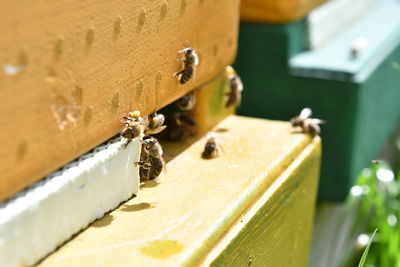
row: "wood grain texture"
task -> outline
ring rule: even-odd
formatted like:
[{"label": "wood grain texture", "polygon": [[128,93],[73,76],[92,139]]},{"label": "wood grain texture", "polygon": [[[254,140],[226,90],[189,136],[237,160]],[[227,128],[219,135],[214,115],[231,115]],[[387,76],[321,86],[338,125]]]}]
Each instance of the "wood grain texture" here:
[{"label": "wood grain texture", "polygon": [[[204,83],[223,71],[226,65],[233,61],[236,49],[239,1],[223,0],[218,1],[202,0],[167,0],[163,1],[141,0],[134,1],[122,0],[114,1],[90,0],[64,0],[55,2],[22,0],[3,2],[0,14],[0,62],[3,70],[0,74],[1,88],[0,125],[0,201],[44,176],[111,137],[121,130],[120,117],[130,110],[140,110],[144,113],[149,113],[164,106],[190,90]],[[173,75],[183,67],[178,61],[178,50],[190,45],[195,48],[200,58],[200,64],[194,81],[182,86]]]},{"label": "wood grain texture", "polygon": [[[269,220],[284,223],[285,227],[279,230],[297,234],[296,244],[299,248],[299,255],[305,256],[311,232],[310,224],[315,198],[315,186],[319,164],[319,139],[313,140],[302,134],[294,133],[287,122],[270,121],[233,116],[229,116],[216,127],[225,130],[217,133],[222,140],[225,152],[219,157],[211,160],[200,159],[206,138],[200,139],[170,161],[167,166],[167,172],[162,175],[160,185],[150,184],[142,188],[138,197],[130,200],[77,236],[43,261],[40,266],[124,266],[128,265],[145,266],[172,266],[201,264],[212,249],[258,202],[267,192],[273,192],[267,206],[262,206],[261,214],[265,212]],[[298,255],[290,251],[293,247],[284,242],[273,249],[282,249],[281,256],[285,251],[290,255]],[[274,238],[264,238],[265,246],[273,246]],[[274,226],[265,228],[269,235],[274,235],[273,231],[278,229]],[[257,226],[252,219],[245,227]],[[276,210],[281,216],[273,216],[272,210]],[[304,230],[304,236],[297,233]],[[167,153],[169,148],[165,146]]]},{"label": "wood grain texture", "polygon": [[306,16],[309,11],[328,0],[287,0],[283,1],[271,0],[242,0],[240,11],[241,20],[245,21],[254,22],[284,23],[295,21],[302,18]]}]

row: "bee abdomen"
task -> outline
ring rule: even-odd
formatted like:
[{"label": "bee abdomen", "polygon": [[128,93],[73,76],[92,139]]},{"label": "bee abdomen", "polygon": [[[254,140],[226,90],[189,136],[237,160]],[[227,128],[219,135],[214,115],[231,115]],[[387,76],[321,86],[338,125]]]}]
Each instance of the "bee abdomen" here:
[{"label": "bee abdomen", "polygon": [[206,143],[206,145],[202,155],[204,159],[205,158],[211,158],[215,157],[216,150],[217,148],[215,143]]},{"label": "bee abdomen", "polygon": [[185,84],[187,82],[192,78],[194,71],[193,67],[186,67],[181,73],[181,75],[180,80],[179,80],[181,84]]},{"label": "bee abdomen", "polygon": [[157,158],[152,158],[150,159],[151,165],[152,166],[150,169],[148,173],[148,178],[149,180],[153,180],[157,178],[161,173],[163,168],[163,163],[161,159]]}]

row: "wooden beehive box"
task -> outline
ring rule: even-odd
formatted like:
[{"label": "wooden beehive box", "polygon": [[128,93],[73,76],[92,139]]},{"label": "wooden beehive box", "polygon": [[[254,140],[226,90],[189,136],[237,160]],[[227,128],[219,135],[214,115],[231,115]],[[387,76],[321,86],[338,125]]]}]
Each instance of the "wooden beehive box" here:
[{"label": "wooden beehive box", "polygon": [[[211,1],[152,1],[148,0],[107,2],[99,0],[93,1],[70,0],[59,3],[50,3],[46,1],[24,2],[7,1],[2,4],[0,34],[1,63],[3,67],[0,77],[2,81],[1,100],[1,155],[0,201],[5,199],[98,145],[114,135],[122,129],[120,118],[131,110],[141,110],[144,115],[159,109],[219,74],[233,61],[236,51],[238,11],[239,3],[226,0],[217,2]],[[188,46],[193,46],[199,54],[200,62],[195,81],[181,86],[173,74],[181,69],[178,51]]]},{"label": "wooden beehive box", "polygon": [[[86,1],[69,0],[55,3],[41,1],[5,2],[1,10],[0,61],[3,67],[0,78],[5,83],[0,95],[3,100],[1,124],[0,231],[0,266],[34,265],[69,266],[177,265],[196,266],[245,264],[262,265],[307,266],[321,153],[320,139],[294,131],[288,123],[233,116],[235,107],[226,107],[228,87],[225,69],[235,58],[239,15],[239,1],[177,0],[153,1],[149,0],[108,2],[100,0]],[[162,142],[168,164],[159,181],[139,184],[139,168],[133,164],[140,158],[140,140],[133,140],[126,149],[118,135],[122,128],[121,117],[133,110],[140,110],[144,115],[160,110],[195,88],[198,102],[191,112],[197,123],[197,134],[177,143]],[[196,50],[200,60],[195,77],[184,86],[173,75],[182,68],[179,51],[189,45]],[[207,133],[212,127],[222,142],[223,150],[218,158],[206,160],[201,157]]]},{"label": "wooden beehive box", "polygon": [[242,21],[254,22],[273,23],[286,23],[298,20],[303,18],[313,9],[322,3],[327,1],[325,0],[288,0],[284,1],[268,0],[242,0],[240,9]]}]

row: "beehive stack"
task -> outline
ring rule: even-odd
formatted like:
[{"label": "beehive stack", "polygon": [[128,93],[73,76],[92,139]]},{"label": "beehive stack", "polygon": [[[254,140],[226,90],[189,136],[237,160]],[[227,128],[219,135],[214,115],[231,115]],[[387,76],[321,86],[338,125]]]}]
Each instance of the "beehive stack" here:
[{"label": "beehive stack", "polygon": [[[0,163],[6,174],[0,178],[0,199],[11,198],[0,205],[0,265],[11,266],[31,265],[42,259],[41,264],[53,266],[123,266],[130,265],[157,266],[262,265],[307,266],[321,153],[320,138],[294,131],[289,123],[234,116],[235,107],[227,107],[228,78],[225,69],[235,58],[240,1],[222,0],[170,0],[160,1],[146,0],[113,2],[68,0],[60,3],[37,2],[33,3],[9,2],[3,10],[1,36],[10,36],[2,45],[3,74],[8,90],[0,92],[5,104],[0,109],[9,116],[2,117],[2,140],[13,140],[3,146],[9,157]],[[139,185],[138,168],[133,164],[139,159],[141,145],[136,138],[125,148],[119,136],[97,146],[122,130],[121,116],[138,109],[143,116],[163,108],[195,88],[198,102],[192,112],[197,124],[197,135],[174,143],[162,143],[168,171],[161,175],[161,183],[147,182]],[[195,76],[182,85],[174,74],[183,68],[179,51],[190,46],[198,53],[200,62]],[[202,156],[210,127],[214,130],[223,145],[219,157],[205,160]],[[81,155],[81,157],[44,180],[39,179]],[[11,98],[11,90],[24,92]],[[68,241],[81,228],[80,233]]]},{"label": "beehive stack", "polygon": [[[3,84],[0,96],[4,103],[0,106],[1,118],[1,158],[0,199],[3,203],[0,211],[4,215],[2,237],[5,241],[0,250],[0,254],[9,260],[5,264],[33,264],[89,223],[137,192],[136,171],[132,171],[132,163],[139,153],[137,144],[122,158],[117,151],[122,148],[118,142],[95,150],[95,154],[101,150],[104,155],[101,163],[84,164],[86,169],[80,174],[82,160],[67,167],[38,184],[34,184],[119,133],[123,126],[120,119],[130,111],[139,110],[145,115],[163,107],[195,88],[203,87],[205,91],[221,90],[226,82],[224,74],[226,66],[232,63],[236,53],[239,1],[198,1],[176,0],[154,1],[149,0],[108,2],[67,0],[61,3],[8,1],[2,5],[0,31],[2,38],[0,44],[2,52],[0,58],[3,69],[0,75]],[[185,84],[180,84],[174,73],[182,69],[180,50],[190,46],[198,53],[200,61],[195,76]],[[67,220],[68,214],[50,214],[57,212],[56,205],[65,211],[78,205],[70,202],[74,199],[93,203],[82,206],[74,218],[74,226],[61,226],[54,235],[44,233],[45,229],[53,229],[51,224]],[[111,180],[114,169],[107,166],[123,158],[118,168],[126,168],[126,177],[115,177]],[[25,199],[37,201],[30,209],[14,203],[24,203]],[[51,199],[40,195],[32,196],[33,191],[51,192]],[[20,243],[21,238],[28,241],[25,246],[6,247],[13,243]],[[29,223],[15,223],[26,221],[23,216],[29,216],[35,227],[29,228]],[[11,234],[17,226],[24,236]],[[234,110],[230,109],[217,119],[213,124]],[[87,176],[104,175],[109,172],[105,179]],[[92,193],[88,194],[73,195],[84,190]],[[200,113],[199,118],[207,119],[207,113]],[[202,124],[205,130],[213,125]],[[107,184],[114,190],[105,191]],[[29,247],[40,247],[29,252]],[[45,234],[46,240],[37,239]],[[8,253],[19,250],[15,255]]]}]

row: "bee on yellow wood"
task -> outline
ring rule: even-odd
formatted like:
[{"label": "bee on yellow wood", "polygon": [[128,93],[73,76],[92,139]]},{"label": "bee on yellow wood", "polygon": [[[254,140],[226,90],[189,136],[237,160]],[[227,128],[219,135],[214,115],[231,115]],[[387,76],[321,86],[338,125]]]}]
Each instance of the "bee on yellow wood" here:
[{"label": "bee on yellow wood", "polygon": [[239,76],[238,76],[236,72],[231,66],[227,66],[226,70],[229,84],[230,92],[226,94],[228,97],[228,99],[226,103],[226,107],[229,107],[233,105],[237,107],[239,107],[241,103],[242,94],[243,88],[243,84]]},{"label": "bee on yellow wood", "polygon": [[179,98],[176,102],[176,103],[179,109],[183,111],[193,110],[194,106],[195,108],[196,100],[196,96],[194,90]]},{"label": "bee on yellow wood", "polygon": [[142,141],[142,150],[140,160],[139,162],[135,162],[135,166],[140,166],[139,172],[141,180],[153,180],[157,178],[165,168],[165,162],[163,158],[163,151],[162,147],[156,138],[149,136],[145,136]]},{"label": "bee on yellow wood", "polygon": [[174,76],[177,76],[180,83],[180,84],[184,84],[190,80],[195,75],[195,71],[198,64],[199,64],[199,60],[198,56],[196,52],[192,47],[184,48],[184,49],[178,52],[183,53],[184,57],[184,59],[180,61],[183,62],[184,68],[180,71],[174,74]]},{"label": "bee on yellow wood", "polygon": [[205,159],[209,159],[218,157],[223,151],[223,150],[220,139],[217,138],[215,132],[210,132],[207,136],[207,140],[205,145],[204,150],[202,153],[202,157]]},{"label": "bee on yellow wood", "polygon": [[319,135],[321,131],[319,125],[325,123],[325,121],[319,119],[309,118],[312,114],[312,110],[309,108],[303,108],[299,115],[291,119],[291,123],[292,127],[301,127],[303,132],[308,134],[315,135]]}]

